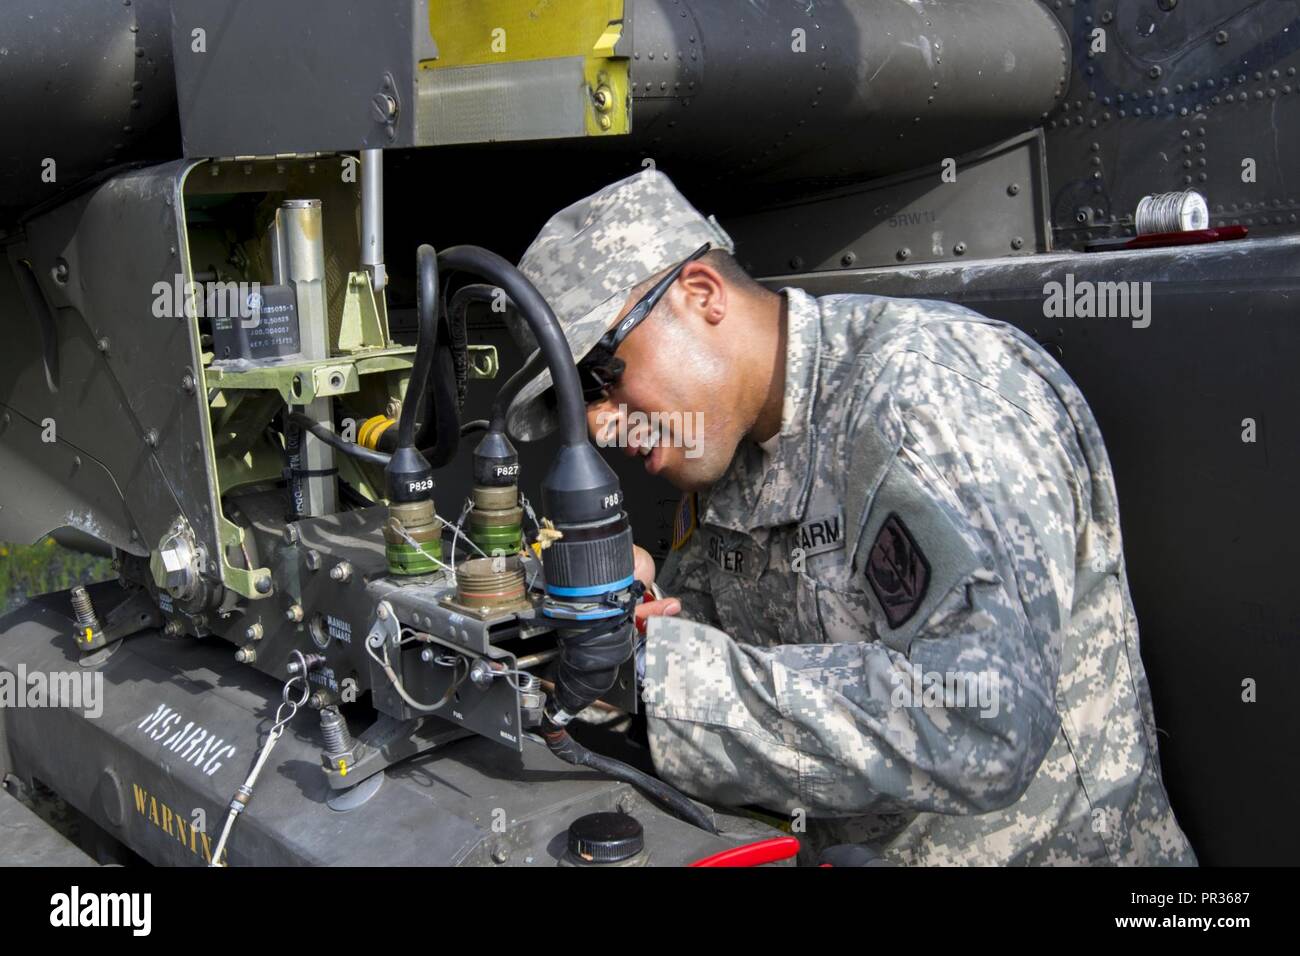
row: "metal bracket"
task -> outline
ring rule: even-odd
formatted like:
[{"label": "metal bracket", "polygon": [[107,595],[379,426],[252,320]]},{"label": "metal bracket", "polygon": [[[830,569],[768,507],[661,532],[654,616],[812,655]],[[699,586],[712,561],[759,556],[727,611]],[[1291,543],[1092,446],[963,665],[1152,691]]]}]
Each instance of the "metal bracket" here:
[{"label": "metal bracket", "polygon": [[163,615],[148,590],[144,588],[137,588],[109,612],[102,628],[89,634],[78,627],[76,638],[78,646],[83,655],[83,663],[90,665],[104,659],[89,660],[89,656],[103,650],[107,646],[146,629],[157,629],[164,625]]},{"label": "metal bracket", "polygon": [[495,379],[499,372],[499,357],[496,347],[491,345],[470,344],[468,348],[469,356],[469,379],[489,380]]},{"label": "metal bracket", "polygon": [[471,732],[437,717],[418,717],[403,721],[381,713],[378,720],[355,740],[354,761],[343,773],[332,767],[322,768],[331,789],[336,791],[351,788],[403,760],[459,739],[475,735]]}]

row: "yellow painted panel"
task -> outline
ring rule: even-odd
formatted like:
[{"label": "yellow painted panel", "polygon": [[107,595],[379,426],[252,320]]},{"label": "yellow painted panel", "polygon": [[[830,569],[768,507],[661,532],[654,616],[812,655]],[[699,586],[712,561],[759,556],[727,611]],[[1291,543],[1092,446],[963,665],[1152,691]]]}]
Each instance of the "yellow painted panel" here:
[{"label": "yellow painted panel", "polygon": [[624,8],[624,0],[430,0],[430,29],[438,48],[438,60],[423,61],[421,66],[432,69],[481,64],[575,56],[609,57],[621,30]]}]

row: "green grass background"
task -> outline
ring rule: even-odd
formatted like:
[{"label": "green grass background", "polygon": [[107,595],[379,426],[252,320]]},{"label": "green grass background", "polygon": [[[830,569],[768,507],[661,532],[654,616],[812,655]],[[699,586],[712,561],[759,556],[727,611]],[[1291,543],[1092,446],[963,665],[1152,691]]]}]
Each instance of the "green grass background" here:
[{"label": "green grass background", "polygon": [[0,613],[6,613],[21,606],[32,597],[49,592],[67,589],[78,583],[89,583],[114,578],[115,574],[110,560],[70,550],[59,545],[50,537],[32,545],[18,545],[0,542]]}]

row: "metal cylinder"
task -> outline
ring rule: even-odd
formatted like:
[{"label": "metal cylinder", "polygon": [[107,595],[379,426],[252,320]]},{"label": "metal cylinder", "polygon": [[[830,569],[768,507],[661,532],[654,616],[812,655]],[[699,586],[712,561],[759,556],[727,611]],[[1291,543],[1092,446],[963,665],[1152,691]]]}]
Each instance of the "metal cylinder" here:
[{"label": "metal cylinder", "polygon": [[[326,299],[322,207],[319,199],[292,199],[283,202],[277,211],[275,227],[271,234],[273,243],[272,258],[277,270],[283,270],[283,281],[295,289],[301,354],[304,359],[320,361],[330,358],[330,334]],[[330,472],[334,469],[335,452],[330,445],[305,432],[301,436],[298,454],[290,453],[290,467],[295,470],[325,473],[304,476],[300,480],[301,515],[322,516],[337,511],[337,484]],[[331,398],[318,398],[305,406],[306,415],[333,430],[333,404]]]},{"label": "metal cylinder", "polygon": [[320,711],[320,724],[325,742],[325,750],[328,755],[334,755],[350,751],[355,744],[345,719],[337,708],[333,705],[322,707]]},{"label": "metal cylinder", "polygon": [[412,502],[395,502],[389,506],[389,517],[384,528],[388,566],[391,573],[406,575],[428,574],[437,571],[442,558],[441,534],[444,522],[437,516],[432,500]]},{"label": "metal cylinder", "polygon": [[383,149],[363,149],[361,153],[362,218],[361,229],[361,265],[371,276],[373,289],[377,293],[385,288],[387,280],[384,258],[383,233],[384,226],[383,211]]},{"label": "metal cylinder", "polygon": [[522,562],[516,557],[498,557],[491,558],[478,558],[462,562],[456,569],[457,603],[486,614],[496,609],[514,608],[526,599],[525,577]]},{"label": "metal cylinder", "polygon": [[1134,218],[1136,234],[1143,235],[1200,230],[1208,228],[1209,222],[1208,204],[1203,196],[1195,190],[1186,190],[1145,196],[1139,201]]},{"label": "metal cylinder", "polygon": [[641,0],[631,5],[630,92],[634,103],[631,135],[611,138],[601,144],[612,151],[633,150],[674,171],[689,165],[703,179],[775,184],[796,181],[858,181],[961,155],[1035,127],[1066,93],[1071,59],[1068,37],[1047,4],[1017,0],[927,0],[923,3],[883,0],[825,3],[718,3],[711,0]]},{"label": "metal cylinder", "polygon": [[543,716],[546,698],[538,677],[530,673],[521,672],[516,675],[516,684],[518,689],[521,718],[525,726],[533,726],[541,722]]},{"label": "metal cylinder", "polygon": [[523,545],[522,509],[519,505],[517,486],[511,485],[496,487],[475,486],[472,491],[473,507],[470,512],[468,538],[487,555],[511,555],[519,553]]},{"label": "metal cylinder", "polygon": [[82,629],[92,628],[99,631],[100,625],[87,591],[83,586],[78,585],[71,590],[71,597],[72,607],[78,624]]}]

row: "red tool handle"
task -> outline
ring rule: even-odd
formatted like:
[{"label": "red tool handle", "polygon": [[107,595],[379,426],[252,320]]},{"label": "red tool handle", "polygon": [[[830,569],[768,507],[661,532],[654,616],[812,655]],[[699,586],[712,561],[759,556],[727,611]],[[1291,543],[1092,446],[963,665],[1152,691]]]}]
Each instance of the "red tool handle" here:
[{"label": "red tool handle", "polygon": [[745,867],[756,866],[791,858],[797,855],[799,848],[799,842],[796,838],[787,836],[765,840],[732,848],[702,859],[690,863],[688,867]]}]

